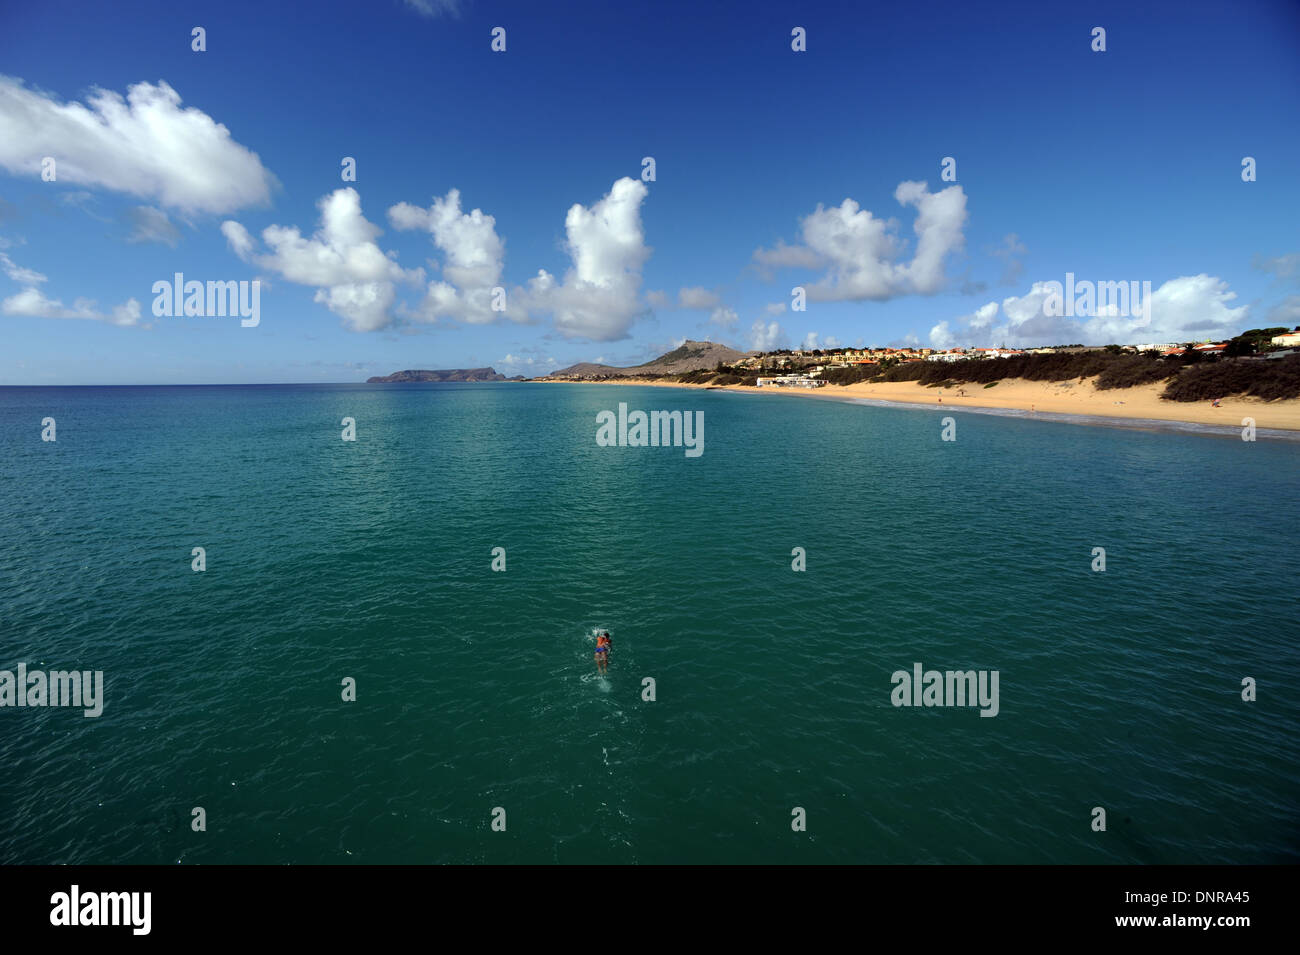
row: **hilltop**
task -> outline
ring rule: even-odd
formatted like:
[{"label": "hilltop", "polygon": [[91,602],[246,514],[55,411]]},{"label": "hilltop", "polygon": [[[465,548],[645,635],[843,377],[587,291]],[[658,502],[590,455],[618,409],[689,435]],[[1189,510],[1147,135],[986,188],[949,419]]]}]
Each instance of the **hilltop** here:
[{"label": "hilltop", "polygon": [[652,360],[636,366],[622,367],[583,362],[552,372],[544,377],[550,379],[603,378],[643,376],[654,377],[681,374],[697,371],[712,370],[720,363],[728,365],[747,357],[752,353],[742,352],[721,344],[710,342],[686,340],[681,346]]}]

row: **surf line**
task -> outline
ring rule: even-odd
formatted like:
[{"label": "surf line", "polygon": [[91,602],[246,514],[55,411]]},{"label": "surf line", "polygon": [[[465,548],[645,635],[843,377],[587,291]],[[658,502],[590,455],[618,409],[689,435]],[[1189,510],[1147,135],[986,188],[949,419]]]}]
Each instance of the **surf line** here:
[{"label": "surf line", "polygon": [[16,672],[0,669],[0,707],[82,707],[85,718],[97,718],[102,714],[104,702],[103,671],[52,671],[48,674],[40,670],[28,671],[25,663],[19,663]]},{"label": "surf line", "polygon": [[685,457],[700,457],[704,449],[704,411],[652,411],[648,413],[638,410],[628,413],[626,402],[619,402],[617,417],[612,410],[602,410],[596,416],[596,445],[603,447],[685,447]]}]

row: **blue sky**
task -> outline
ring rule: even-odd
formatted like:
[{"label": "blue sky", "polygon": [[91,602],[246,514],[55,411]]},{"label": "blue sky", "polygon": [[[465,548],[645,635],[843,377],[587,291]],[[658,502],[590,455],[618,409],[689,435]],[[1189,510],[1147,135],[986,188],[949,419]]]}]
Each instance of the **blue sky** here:
[{"label": "blue sky", "polygon": [[[675,4],[415,2],[315,3],[306,11],[232,0],[223,3],[25,4],[0,11],[0,384],[354,381],[404,368],[485,366],[530,375],[580,360],[637,363],[692,337],[748,348],[835,344],[1009,345],[1216,338],[1249,327],[1300,324],[1300,3],[1097,3],[1053,10],[1051,4],[928,4],[896,11],[851,4]],[[261,281],[260,324],[243,328],[238,318],[155,316],[153,285],[179,271],[190,281]],[[1126,315],[1047,316],[1042,282],[1091,281],[1149,281],[1155,291],[1147,324]],[[793,287],[807,289],[807,310],[790,310]],[[956,182],[940,180],[942,158],[956,159]],[[1242,182],[1242,157],[1255,158],[1257,181]],[[206,29],[206,52],[191,50],[192,27]],[[806,28],[807,51],[791,50],[793,27]],[[340,161],[356,158],[356,182],[342,181]],[[495,26],[506,28],[506,51],[490,50]],[[1106,52],[1091,50],[1095,26],[1106,29]],[[56,180],[41,180],[43,157],[56,159]],[[641,181],[644,156],[655,157],[655,181]],[[492,288],[503,289],[505,311],[488,307]]]}]

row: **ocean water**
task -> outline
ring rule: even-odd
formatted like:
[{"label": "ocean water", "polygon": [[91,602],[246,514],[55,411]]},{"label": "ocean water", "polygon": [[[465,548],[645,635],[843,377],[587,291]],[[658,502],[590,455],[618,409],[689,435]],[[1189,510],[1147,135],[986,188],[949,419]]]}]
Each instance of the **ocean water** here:
[{"label": "ocean water", "polygon": [[[487,384],[0,389],[0,668],[103,670],[106,701],[98,719],[64,708],[0,708],[0,862],[13,863],[932,863],[1231,863],[1300,861],[1300,551],[1300,443],[1062,423],[943,410],[956,419],[956,442],[940,441],[941,412],[815,400],[639,387]],[[618,406],[704,412],[704,449],[597,447],[596,413]],[[923,668],[998,671],[1000,708],[892,706],[892,673]],[[593,633],[614,634],[608,676],[595,676]],[[43,417],[57,419],[57,442],[40,441]],[[340,440],[344,416],[356,418],[356,442]],[[506,548],[506,571],[492,572],[492,548]],[[1257,701],[1241,700],[1244,677],[1257,680]],[[1107,810],[1107,831],[1093,831],[1093,807]],[[1105,547],[1106,571],[1093,572],[1093,547]],[[794,547],[806,549],[806,571],[791,570]],[[196,546],[206,548],[206,571],[190,569]],[[206,810],[206,832],[192,831],[193,808]],[[343,679],[356,680],[356,702],[342,700]]]}]

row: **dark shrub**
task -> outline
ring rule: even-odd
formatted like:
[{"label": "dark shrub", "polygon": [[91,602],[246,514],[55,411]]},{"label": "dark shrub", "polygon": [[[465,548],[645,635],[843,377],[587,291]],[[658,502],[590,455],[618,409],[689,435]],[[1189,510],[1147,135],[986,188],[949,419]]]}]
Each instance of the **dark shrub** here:
[{"label": "dark shrub", "polygon": [[1222,361],[1197,365],[1186,370],[1166,386],[1162,397],[1175,401],[1203,401],[1233,395],[1244,395],[1269,400],[1287,399],[1300,397],[1300,355],[1293,355],[1283,359],[1246,361]]}]

